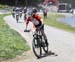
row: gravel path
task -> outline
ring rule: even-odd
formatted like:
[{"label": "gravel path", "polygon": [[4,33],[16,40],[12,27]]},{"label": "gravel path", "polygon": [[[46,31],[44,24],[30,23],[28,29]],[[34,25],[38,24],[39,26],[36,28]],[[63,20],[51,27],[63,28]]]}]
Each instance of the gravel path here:
[{"label": "gravel path", "polygon": [[[45,24],[45,32],[48,38],[49,46],[49,51],[51,51],[58,55],[59,56],[51,55],[47,55],[47,56],[40,59],[36,59],[36,58],[33,54],[33,52],[31,53],[32,57],[33,55],[34,57],[30,59],[30,62],[75,62],[75,33],[66,32],[66,31],[58,29],[53,27],[47,26]],[[14,29],[20,33],[27,41],[30,46],[32,45],[32,32],[28,33],[25,33],[24,31],[25,27],[25,23],[23,23],[24,21],[23,20],[19,20],[20,22],[21,23],[16,23],[16,20],[11,17],[13,16],[8,16],[4,18],[7,24],[13,29]],[[22,58],[24,57],[21,58],[22,60],[13,61],[13,60],[9,62],[23,62],[26,60]],[[30,22],[29,28],[33,27],[30,25],[32,25]]]}]

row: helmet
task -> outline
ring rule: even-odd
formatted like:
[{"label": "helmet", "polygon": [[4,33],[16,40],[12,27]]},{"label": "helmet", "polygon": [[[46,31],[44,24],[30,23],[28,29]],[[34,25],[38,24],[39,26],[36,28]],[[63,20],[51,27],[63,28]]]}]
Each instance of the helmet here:
[{"label": "helmet", "polygon": [[37,9],[35,8],[33,8],[32,12],[35,13],[37,13]]},{"label": "helmet", "polygon": [[36,8],[32,8],[32,9],[28,11],[28,15],[31,16],[33,16],[36,12],[37,14],[37,9]]}]

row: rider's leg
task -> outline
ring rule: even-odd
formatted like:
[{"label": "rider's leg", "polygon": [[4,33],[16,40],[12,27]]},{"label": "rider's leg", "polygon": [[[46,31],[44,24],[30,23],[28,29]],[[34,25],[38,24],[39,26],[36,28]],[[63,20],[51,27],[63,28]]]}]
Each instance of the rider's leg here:
[{"label": "rider's leg", "polygon": [[32,27],[33,34],[36,34],[37,33],[35,25],[33,23],[33,29]]},{"label": "rider's leg", "polygon": [[44,31],[45,30],[41,30],[43,37],[44,35],[45,42],[48,46],[48,42],[47,37]]},{"label": "rider's leg", "polygon": [[41,30],[42,35],[44,36],[45,42],[48,46],[48,42],[47,37],[44,31],[44,25],[42,25]]}]

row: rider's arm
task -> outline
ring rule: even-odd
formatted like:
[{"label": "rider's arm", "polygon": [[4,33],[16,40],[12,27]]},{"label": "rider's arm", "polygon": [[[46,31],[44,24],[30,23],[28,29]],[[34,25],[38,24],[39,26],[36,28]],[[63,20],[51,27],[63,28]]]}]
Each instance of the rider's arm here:
[{"label": "rider's arm", "polygon": [[42,22],[43,25],[44,23],[42,18],[40,18],[42,17],[36,14],[35,17]]},{"label": "rider's arm", "polygon": [[28,25],[29,24],[30,18],[31,17],[28,17],[28,19],[26,21],[26,30]]},{"label": "rider's arm", "polygon": [[43,24],[44,24],[43,19],[40,19],[42,23]]}]

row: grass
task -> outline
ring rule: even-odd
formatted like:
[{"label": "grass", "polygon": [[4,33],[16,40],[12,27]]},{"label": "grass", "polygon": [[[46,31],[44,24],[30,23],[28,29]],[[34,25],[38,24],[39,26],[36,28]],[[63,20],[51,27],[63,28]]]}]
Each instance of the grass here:
[{"label": "grass", "polygon": [[[62,23],[56,20],[59,19],[57,18],[63,17],[65,16],[55,13],[49,13],[47,19],[44,20],[44,23],[47,25],[51,26],[62,29],[67,31],[74,32],[75,32],[75,28],[71,27],[71,26],[64,23]],[[43,16],[42,15],[42,17],[43,17]]]},{"label": "grass", "polygon": [[20,34],[17,32],[9,28],[9,26],[4,22],[3,17],[7,15],[5,14],[1,15],[0,16],[0,58],[5,58],[9,59],[10,58],[14,58],[18,55],[21,55],[24,51],[28,51],[30,49],[25,40],[24,41],[24,37],[23,39]]}]

